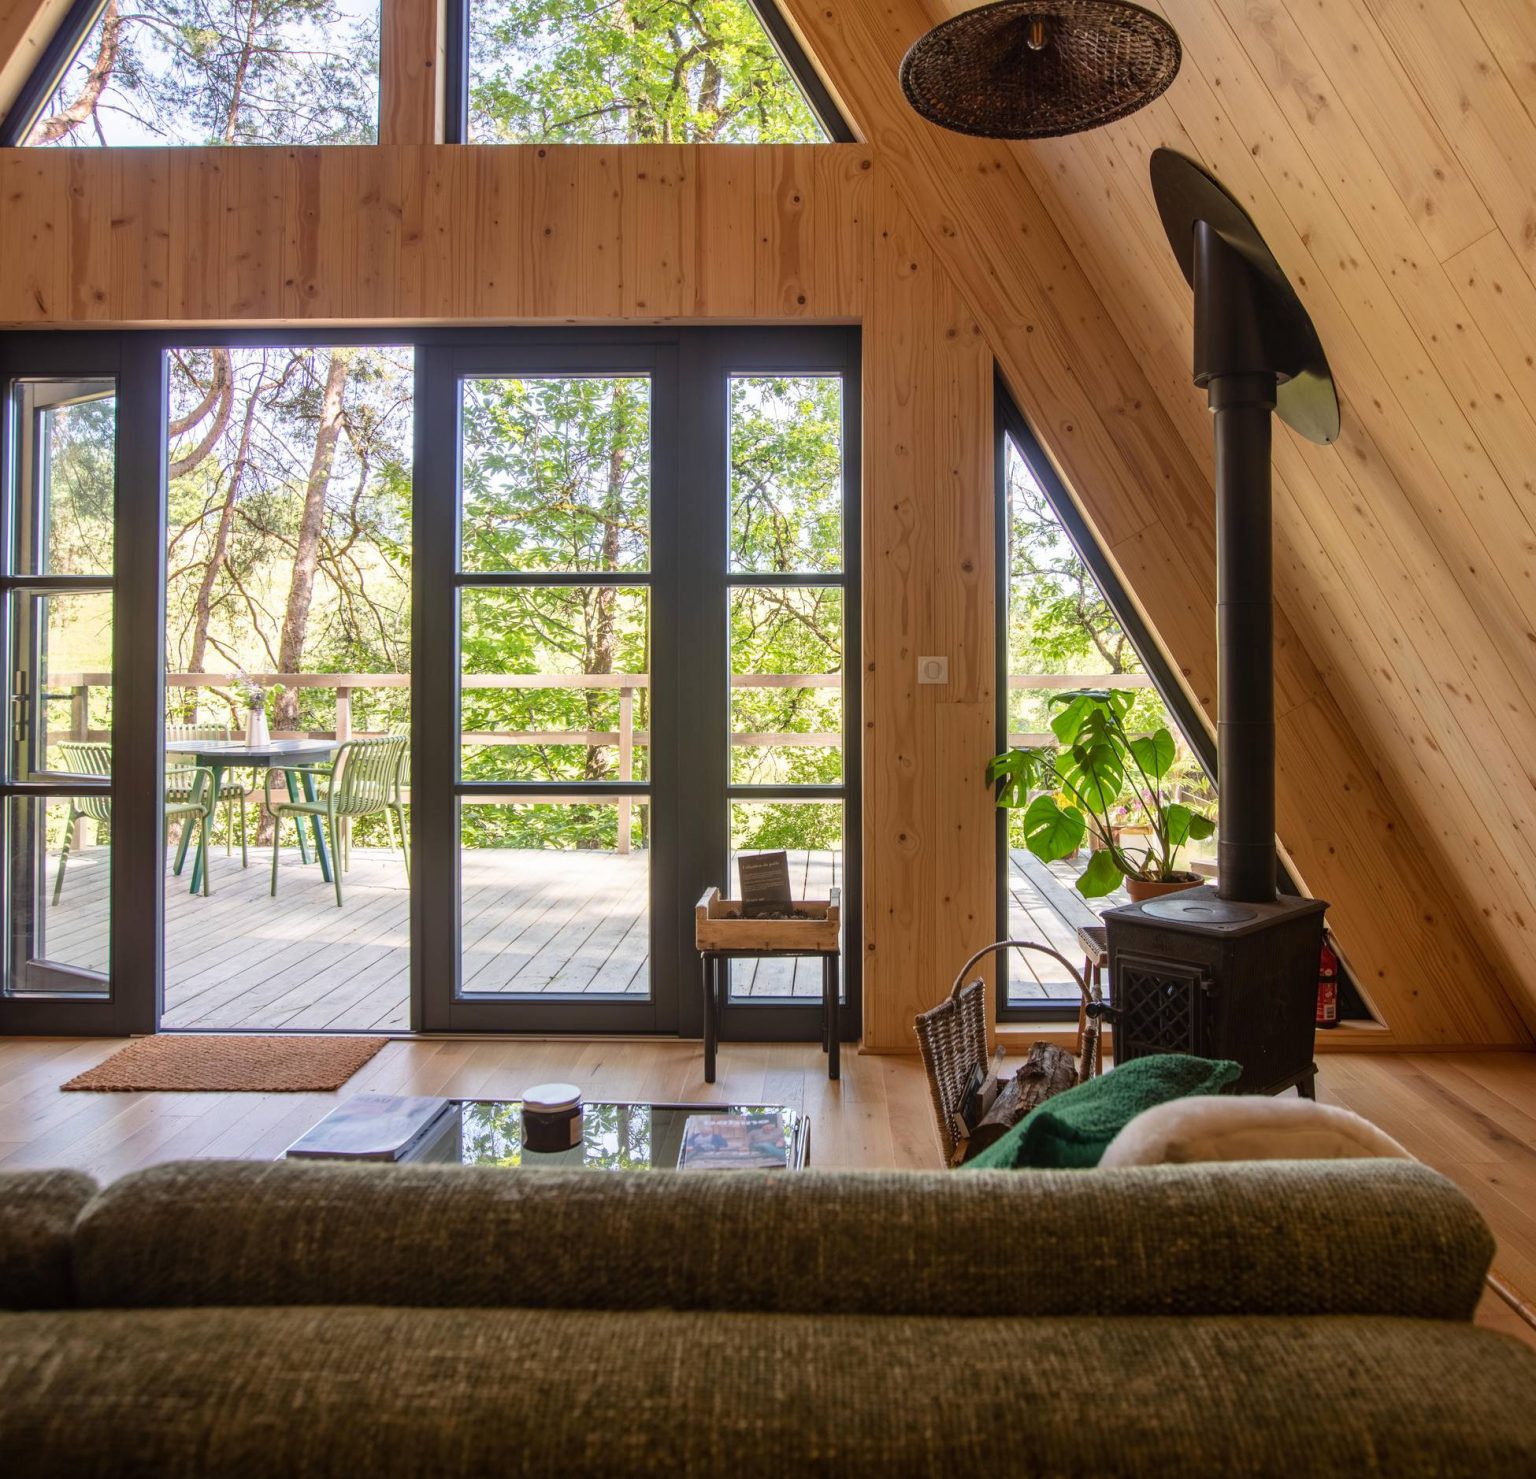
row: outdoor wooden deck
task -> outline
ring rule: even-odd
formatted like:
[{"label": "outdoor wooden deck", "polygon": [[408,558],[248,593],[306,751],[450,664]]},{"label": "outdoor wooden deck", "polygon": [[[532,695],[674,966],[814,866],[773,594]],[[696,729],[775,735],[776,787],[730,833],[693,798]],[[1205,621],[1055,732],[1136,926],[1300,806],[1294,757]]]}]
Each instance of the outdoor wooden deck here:
[{"label": "outdoor wooden deck", "polygon": [[[166,1028],[404,1030],[408,1022],[409,922],[407,885],[400,855],[385,850],[355,849],[340,910],[316,866],[301,864],[296,848],[282,853],[278,896],[268,896],[268,851],[253,848],[250,868],[214,848],[211,898],[189,894],[186,879],[167,872]],[[471,991],[504,994],[638,995],[649,989],[648,854],[483,850],[463,855],[463,981]],[[1043,865],[1022,849],[1009,857],[1009,933],[1052,945],[1076,964],[1082,954],[1073,933],[1076,923],[1097,917],[1072,887],[1072,864]],[[61,903],[46,914],[51,957],[100,970],[105,965],[106,853],[90,847],[70,862]],[[819,997],[821,987],[816,960],[734,961],[732,993],[756,997]],[[1014,951],[1009,994],[1014,1001],[1076,999],[1076,986],[1049,958]],[[818,897],[843,881],[839,852],[796,853],[794,885],[798,897]],[[1124,902],[1119,892],[1104,903]]]},{"label": "outdoor wooden deck", "polygon": [[[407,883],[399,853],[357,847],[344,880],[344,907],[337,909],[331,886],[291,848],[282,852],[277,898],[269,896],[269,850],[253,848],[250,868],[214,847],[210,898],[188,892],[189,870],[179,878],[167,871],[165,1028],[401,1031],[408,1025],[409,915]],[[648,854],[482,850],[463,854],[463,982],[469,991],[502,994],[575,993],[597,997],[643,995],[649,988]],[[106,965],[106,851],[89,848],[70,861],[62,901],[46,913],[50,956],[98,971]],[[820,998],[820,967],[816,961],[734,962],[733,992],[741,996]],[[795,891],[803,897],[822,896],[841,880],[841,854],[830,852],[793,854]]]},{"label": "outdoor wooden deck", "polygon": [[[1025,849],[1012,849],[1009,861],[1009,936],[1050,945],[1081,969],[1083,953],[1074,933],[1078,925],[1098,923],[1098,911],[1130,901],[1123,888],[1091,905],[1074,889],[1080,865],[1070,860],[1046,866]],[[1079,989],[1064,970],[1048,957],[1033,952],[1011,951],[1009,973],[1009,1000],[1015,1002],[1054,1000],[1079,1001]]]}]

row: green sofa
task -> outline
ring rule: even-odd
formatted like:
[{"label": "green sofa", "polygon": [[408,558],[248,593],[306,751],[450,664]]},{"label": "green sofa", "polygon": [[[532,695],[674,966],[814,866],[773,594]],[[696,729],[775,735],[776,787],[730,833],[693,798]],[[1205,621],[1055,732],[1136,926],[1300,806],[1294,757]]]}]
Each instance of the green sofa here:
[{"label": "green sofa", "polygon": [[1536,1472],[1536,1352],[1470,1324],[1493,1245],[1479,1214],[1447,1181],[1415,1163],[1363,1161],[1024,1173],[610,1174],[302,1164],[179,1163],[134,1174],[102,1190],[73,1172],[0,1175],[0,1385],[0,1469],[4,1474],[189,1476],[822,1475],[1528,1475]]}]

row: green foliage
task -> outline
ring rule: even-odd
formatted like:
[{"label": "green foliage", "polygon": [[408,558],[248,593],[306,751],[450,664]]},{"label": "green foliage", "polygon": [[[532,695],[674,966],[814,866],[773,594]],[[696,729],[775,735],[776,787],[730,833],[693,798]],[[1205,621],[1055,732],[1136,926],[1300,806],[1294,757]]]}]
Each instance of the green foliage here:
[{"label": "green foliage", "polygon": [[747,0],[472,0],[470,11],[470,137],[473,142],[665,143],[814,142],[825,137]]},{"label": "green foliage", "polygon": [[800,571],[832,572],[842,568],[842,381],[834,376],[767,377],[736,376],[731,380],[730,401],[731,427],[731,554],[733,570],[781,573]]},{"label": "green foliage", "polygon": [[109,574],[113,568],[115,473],[116,396],[107,394],[43,412],[49,482],[46,534],[42,550],[42,573]]},{"label": "green foliage", "polygon": [[[995,757],[988,766],[987,779],[998,787],[998,806],[1023,809],[1024,843],[1035,856],[1048,864],[1074,855],[1090,835],[1097,845],[1076,885],[1084,897],[1101,897],[1114,891],[1122,876],[1157,881],[1177,876],[1176,851],[1190,841],[1207,838],[1214,834],[1213,821],[1171,797],[1167,783],[1178,755],[1169,729],[1133,736],[1125,725],[1133,706],[1133,693],[1122,689],[1084,690],[1054,694],[1052,728],[1061,748],[1014,749]],[[1120,828],[1134,818],[1150,828],[1151,844],[1141,853],[1122,844]]]},{"label": "green foliage", "polygon": [[1084,813],[1076,806],[1062,807],[1053,795],[1039,795],[1027,804],[1024,815],[1025,836],[1032,852],[1047,862],[1070,856],[1080,848],[1088,831]]},{"label": "green foliage", "polygon": [[731,847],[733,852],[770,849],[839,851],[843,846],[843,808],[839,802],[776,801],[772,802],[733,802],[731,808]]}]

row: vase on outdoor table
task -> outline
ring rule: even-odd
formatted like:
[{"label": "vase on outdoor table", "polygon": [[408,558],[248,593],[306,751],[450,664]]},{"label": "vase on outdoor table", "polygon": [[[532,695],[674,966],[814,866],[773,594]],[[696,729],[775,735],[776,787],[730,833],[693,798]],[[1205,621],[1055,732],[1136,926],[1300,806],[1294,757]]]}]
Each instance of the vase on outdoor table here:
[{"label": "vase on outdoor table", "polygon": [[270,736],[264,704],[251,706],[248,715],[246,737],[247,744],[253,747],[264,746],[270,743]]}]

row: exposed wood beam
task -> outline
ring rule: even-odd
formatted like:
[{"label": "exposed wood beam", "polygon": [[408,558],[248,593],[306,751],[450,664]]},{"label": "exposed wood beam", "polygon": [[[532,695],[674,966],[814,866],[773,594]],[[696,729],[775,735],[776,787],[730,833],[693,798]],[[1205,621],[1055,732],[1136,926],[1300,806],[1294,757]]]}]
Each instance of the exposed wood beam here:
[{"label": "exposed wood beam", "polygon": [[443,140],[446,6],[454,0],[387,0],[382,9],[380,41],[380,68],[379,143],[386,145],[429,145]]}]

